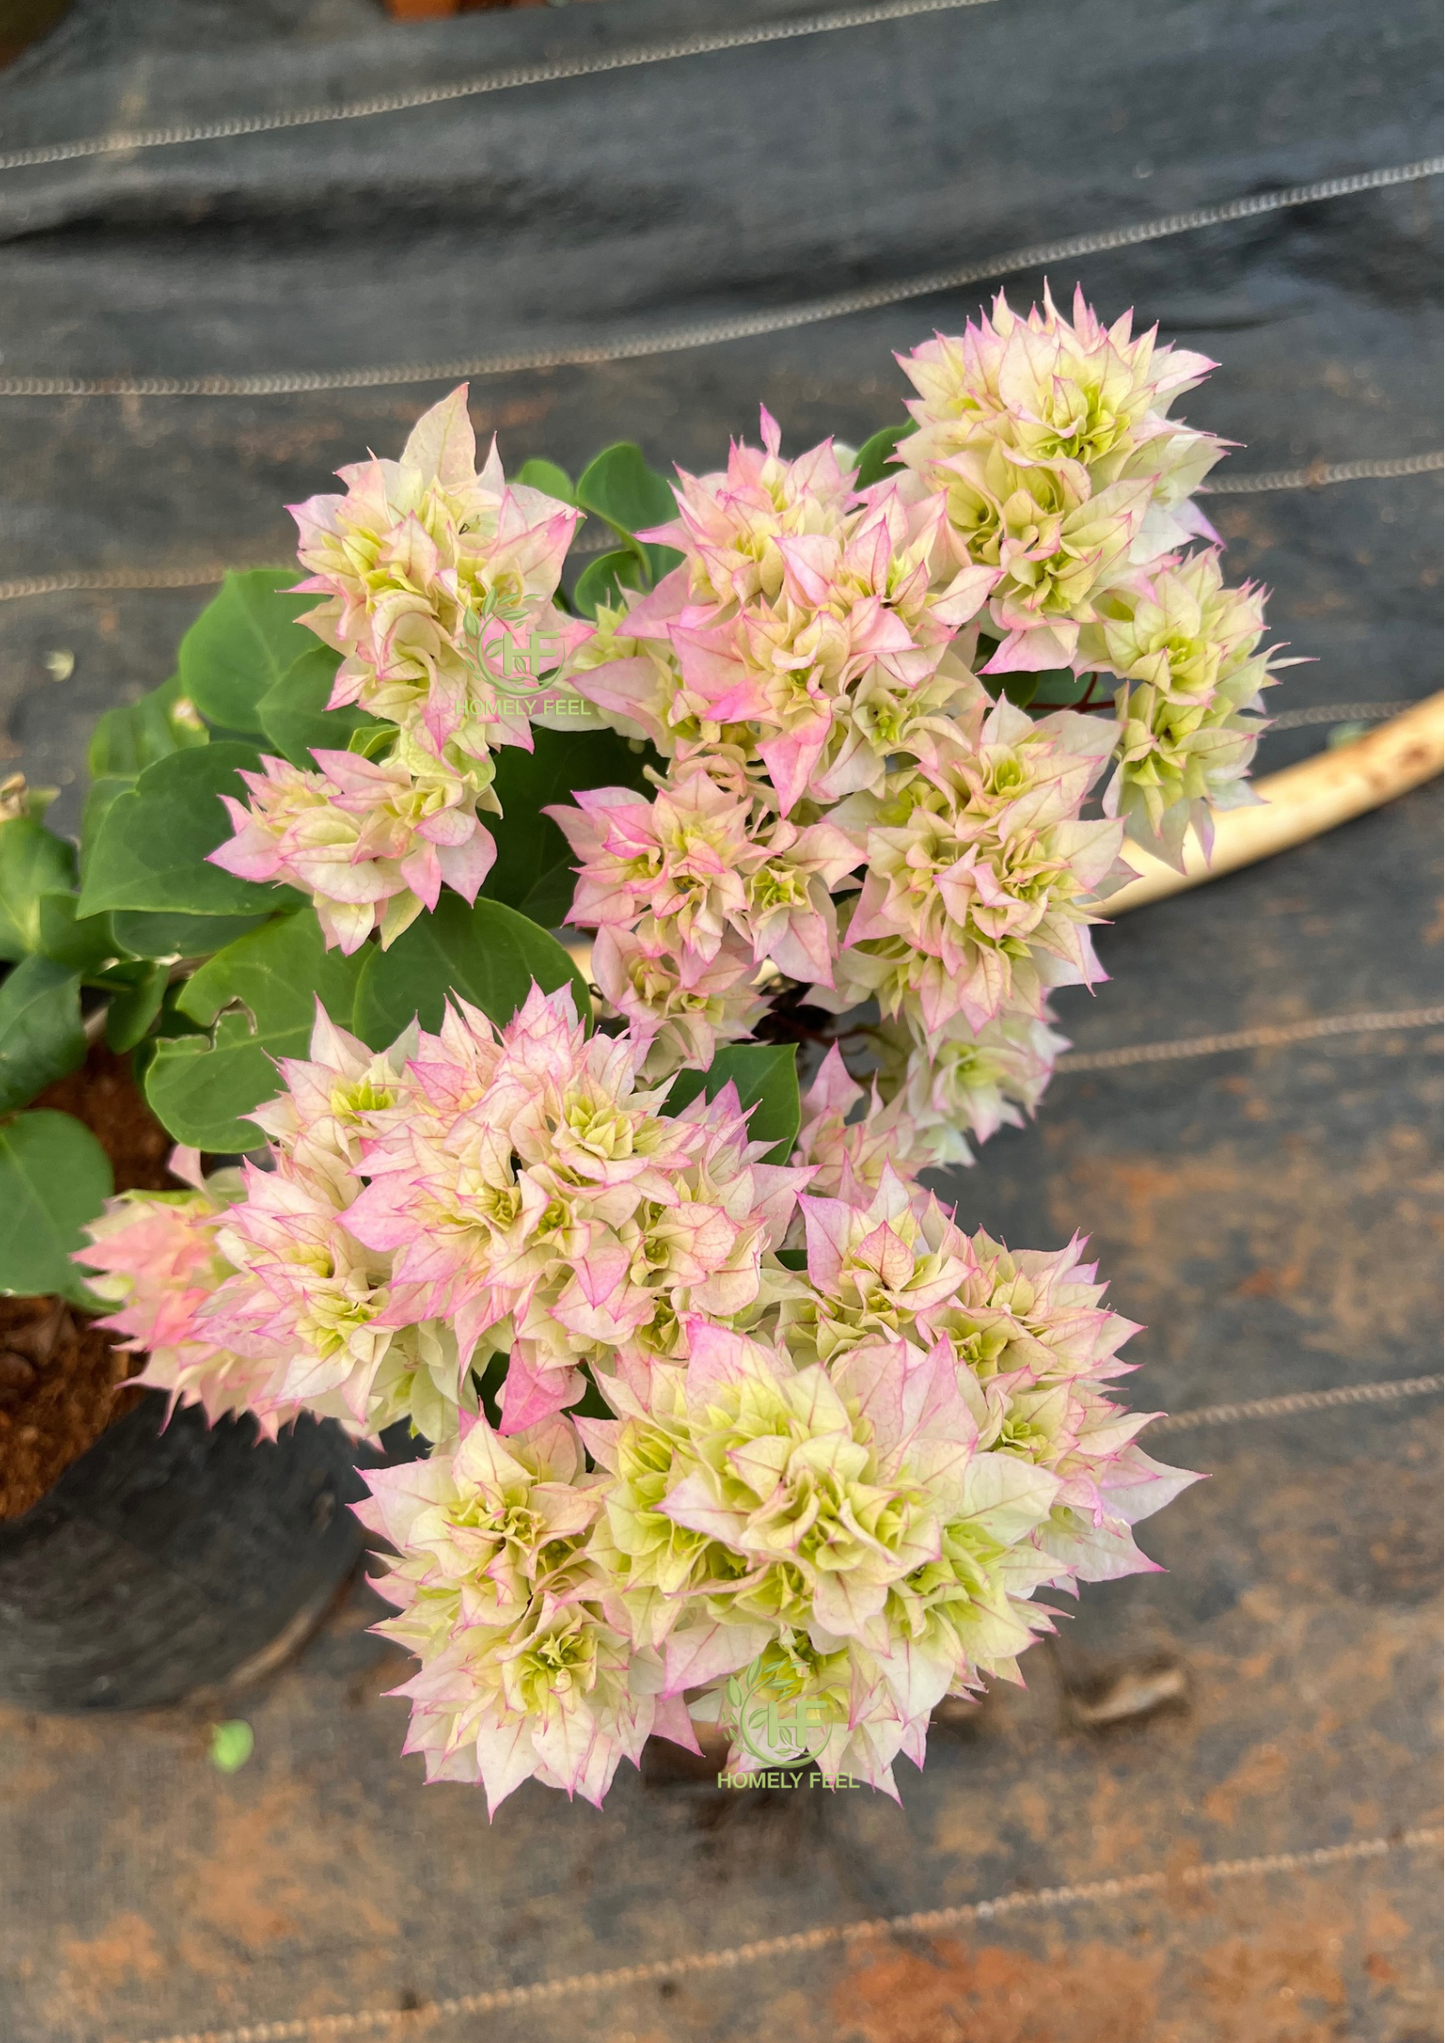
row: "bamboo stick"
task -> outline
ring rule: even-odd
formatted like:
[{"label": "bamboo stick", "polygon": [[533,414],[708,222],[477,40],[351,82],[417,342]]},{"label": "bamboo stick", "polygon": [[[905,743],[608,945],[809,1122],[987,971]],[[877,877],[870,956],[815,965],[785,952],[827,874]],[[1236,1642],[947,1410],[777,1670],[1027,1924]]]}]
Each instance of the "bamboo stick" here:
[{"label": "bamboo stick", "polygon": [[1445,695],[1436,694],[1364,736],[1254,783],[1263,805],[1227,811],[1217,816],[1213,856],[1208,865],[1192,832],[1186,842],[1186,871],[1182,874],[1134,844],[1126,842],[1124,858],[1141,876],[1108,897],[1103,907],[1110,918],[1239,869],[1326,832],[1434,778],[1445,763]]}]

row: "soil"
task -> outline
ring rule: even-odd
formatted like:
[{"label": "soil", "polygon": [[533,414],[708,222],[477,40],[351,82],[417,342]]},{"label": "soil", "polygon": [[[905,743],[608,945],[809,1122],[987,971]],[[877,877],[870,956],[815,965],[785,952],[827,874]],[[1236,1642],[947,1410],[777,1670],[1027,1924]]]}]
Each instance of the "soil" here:
[{"label": "soil", "polygon": [[129,1055],[116,1055],[101,1042],[90,1048],[84,1067],[45,1089],[31,1103],[32,1107],[59,1110],[75,1116],[95,1135],[112,1163],[116,1192],[135,1189],[174,1190],[180,1186],[165,1167],[174,1142],[153,1116],[131,1074]]},{"label": "soil", "polygon": [[145,1358],[123,1352],[95,1323],[62,1301],[48,1298],[0,1298],[0,1521],[21,1516],[44,1496],[65,1469],[92,1445],[104,1430],[139,1401],[142,1392],[125,1381]]},{"label": "soil", "polygon": [[[126,1381],[143,1366],[143,1357],[127,1353],[87,1315],[57,1298],[0,1298],[0,1522],[21,1516],[43,1497],[67,1467],[84,1453],[110,1424],[134,1407],[143,1393]],[[131,1075],[129,1061],[96,1044],[81,1070],[45,1089],[32,1104],[71,1113],[93,1132],[111,1159],[117,1190],[179,1188],[164,1165],[172,1143],[149,1111]]]}]

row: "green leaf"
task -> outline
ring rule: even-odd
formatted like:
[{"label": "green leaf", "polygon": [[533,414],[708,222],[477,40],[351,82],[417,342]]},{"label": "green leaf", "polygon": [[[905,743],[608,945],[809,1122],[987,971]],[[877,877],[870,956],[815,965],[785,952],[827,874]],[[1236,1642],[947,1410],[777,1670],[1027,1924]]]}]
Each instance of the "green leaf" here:
[{"label": "green leaf", "polygon": [[64,1113],[46,1110],[23,1114],[0,1127],[0,1290],[9,1295],[59,1294],[78,1304],[96,1306],[68,1252],[81,1246],[83,1225],[97,1216],[113,1190],[112,1168],[97,1139],[78,1121]]},{"label": "green leaf", "polygon": [[240,768],[256,770],[259,754],[243,743],[216,742],[195,750],[176,753],[145,769],[133,789],[117,797],[104,817],[86,872],[81,901],[82,915],[115,908],[215,914],[264,913],[300,901],[292,889],[244,881],[207,862],[205,856],[231,834],[231,822],[219,799],[222,793],[241,799],[247,791],[237,775]]},{"label": "green leaf", "polygon": [[45,893],[73,888],[76,878],[75,848],[34,820],[23,816],[0,823],[0,960],[16,961],[41,948],[40,901]]},{"label": "green leaf", "polygon": [[748,1122],[750,1140],[766,1140],[772,1144],[764,1161],[785,1164],[795,1143],[801,1117],[795,1048],[791,1045],[740,1044],[720,1049],[706,1073],[685,1070],[674,1082],[667,1099],[667,1111],[675,1114],[701,1093],[711,1100],[730,1080],[736,1083],[741,1108],[756,1107]]},{"label": "green leaf", "polygon": [[261,1147],[265,1139],[261,1130],[244,1116],[264,1099],[274,1097],[280,1088],[276,1070],[258,1044],[247,1017],[237,1014],[223,1016],[210,1036],[203,1033],[156,1038],[144,1070],[143,1084],[149,1107],[176,1141],[216,1154],[239,1154]]},{"label": "green leaf", "polygon": [[[197,969],[177,995],[178,1011],[203,1025],[210,1025],[224,1009],[241,1004],[249,1010],[262,1034],[292,1037],[304,1052],[313,1026],[317,996],[338,1026],[348,1027],[361,961],[360,955],[345,956],[338,948],[328,949],[314,911],[309,907],[278,917],[227,946]],[[281,1054],[298,1054],[289,1046]]]},{"label": "green leaf", "polygon": [[83,807],[79,855],[79,868],[82,882],[87,871],[106,816],[117,799],[133,787],[134,781],[122,776],[106,776],[91,782],[86,794]]},{"label": "green leaf", "polygon": [[168,983],[168,968],[164,963],[150,964],[132,986],[113,995],[106,1013],[105,1039],[109,1048],[117,1054],[133,1050],[147,1034],[160,1011]]},{"label": "green leaf", "polygon": [[230,1775],[240,1770],[252,1756],[255,1742],[252,1726],[246,1720],[229,1720],[212,1725],[209,1753],[212,1764],[223,1774]]},{"label": "green leaf", "polygon": [[[182,984],[171,983],[167,981],[155,1022],[131,1050],[131,1067],[134,1080],[143,1089],[150,1064],[162,1043],[188,1036],[209,1037],[209,1030],[180,1012],[176,1005],[176,996],[184,989]],[[133,990],[135,980],[126,985],[125,991]]]},{"label": "green leaf", "polygon": [[636,550],[618,549],[600,555],[589,562],[574,586],[572,601],[577,614],[594,619],[600,604],[615,609],[620,606],[622,589],[645,590],[651,583]]},{"label": "green leaf", "polygon": [[889,474],[898,473],[903,465],[892,458],[898,442],[918,430],[913,420],[906,419],[881,429],[864,442],[857,455],[856,487],[860,490],[869,487]]},{"label": "green leaf", "polygon": [[312,753],[315,749],[347,750],[356,731],[376,729],[389,732],[394,728],[353,705],[329,711],[327,705],[341,656],[325,646],[313,644],[259,700],[257,714],[265,739],[291,763],[308,771],[316,768]]},{"label": "green leaf", "polygon": [[1000,699],[1004,691],[1004,677],[983,671],[993,657],[1002,641],[981,630],[979,634],[973,663],[976,676],[994,702]]},{"label": "green leaf", "polygon": [[1036,682],[1036,691],[1032,698],[1032,705],[1036,711],[1072,706],[1086,697],[1096,677],[1091,672],[1076,676],[1069,667],[1050,670],[1044,670],[1031,677]]},{"label": "green leaf", "polygon": [[595,513],[626,541],[644,570],[649,588],[680,561],[683,555],[671,548],[636,539],[638,531],[671,522],[677,515],[675,496],[665,478],[649,468],[639,447],[632,443],[618,443],[604,450],[586,467],[575,488],[575,501],[583,510]]},{"label": "green leaf", "polygon": [[1010,672],[1001,676],[1002,694],[1013,706],[1026,709],[1034,699],[1042,676],[1033,672]]},{"label": "green leaf", "polygon": [[639,447],[632,443],[617,443],[601,452],[583,472],[576,485],[575,502],[583,509],[597,514],[619,532],[630,537],[642,529],[669,522],[676,517],[676,500],[665,478],[650,469]]},{"label": "green leaf", "polygon": [[209,735],[194,703],[184,694],[179,674],[130,704],[118,706],[102,714],[94,728],[88,752],[88,770],[93,781],[111,777],[133,781],[146,767],[176,751],[205,745]]},{"label": "green leaf", "polygon": [[166,961],[208,957],[269,919],[265,913],[239,916],[117,910],[109,918],[118,948],[131,957]]},{"label": "green leaf", "polygon": [[285,593],[296,580],[295,570],[256,570],[226,575],[219,594],[200,615],[181,641],[178,658],[179,674],[184,691],[208,720],[234,731],[259,735],[263,729],[258,716],[259,701],[303,654],[317,645],[316,635],[295,621],[298,612],[314,607],[310,597]]},{"label": "green leaf", "polygon": [[447,995],[454,992],[481,1009],[494,1021],[504,1025],[524,1002],[534,979],[546,993],[570,984],[579,1015],[590,1020],[588,989],[567,953],[544,929],[497,901],[482,896],[471,909],[455,892],[445,891],[434,914],[424,914],[385,952],[372,947],[361,972],[354,1013],[353,1030],[376,1049],[390,1045],[416,1015],[425,1029],[434,1032],[440,1027]]},{"label": "green leaf", "polygon": [[574,854],[556,823],[540,812],[544,805],[566,803],[574,791],[609,785],[644,788],[643,755],[632,751],[625,739],[608,730],[561,732],[533,726],[534,752],[510,745],[497,751],[494,789],[502,804],[503,816],[486,818],[497,845],[497,859],[484,885],[485,895],[515,908],[545,928],[564,921],[575,890]]},{"label": "green leaf", "polygon": [[39,949],[44,955],[86,978],[93,977],[119,956],[111,919],[104,914],[77,920],[77,896],[69,890],[42,894],[39,904],[40,938]]},{"label": "green leaf", "polygon": [[564,469],[545,459],[534,458],[524,462],[511,480],[515,483],[538,490],[567,504],[574,504],[576,500],[573,482]]},{"label": "green leaf", "polygon": [[243,936],[203,964],[176,995],[179,1014],[204,1027],[214,1024],[212,1036],[183,1036],[160,1041],[145,1074],[145,1090],[152,1109],[177,1140],[216,1154],[255,1149],[264,1138],[247,1114],[281,1089],[274,1059],[307,1055],[318,999],[340,1027],[349,1028],[362,958],[326,949],[314,912],[308,907]]},{"label": "green leaf", "polygon": [[13,968],[0,987],[0,1112],[23,1106],[47,1085],[77,1069],[85,1059],[86,1047],[80,1014],[78,976],[47,957],[33,956]]}]

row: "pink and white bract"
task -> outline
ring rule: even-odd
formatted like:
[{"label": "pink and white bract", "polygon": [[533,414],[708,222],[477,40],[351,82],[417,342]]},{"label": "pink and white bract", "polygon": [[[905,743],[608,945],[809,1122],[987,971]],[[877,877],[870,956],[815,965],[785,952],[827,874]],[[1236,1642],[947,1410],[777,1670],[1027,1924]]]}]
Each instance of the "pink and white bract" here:
[{"label": "pink and white bract", "polygon": [[[1128,867],[1115,863],[1124,833],[1176,860],[1191,824],[1208,843],[1211,808],[1244,802],[1261,688],[1270,681],[1257,592],[1223,589],[1215,551],[1182,558],[1180,548],[1215,535],[1190,498],[1224,447],[1167,414],[1214,365],[1133,333],[1128,317],[1106,329],[1079,299],[1070,322],[1051,303],[1019,318],[1001,294],[991,316],[956,339],[938,336],[901,362],[917,393],[892,473],[860,490],[832,442],[787,461],[776,422],[764,411],[761,450],[735,444],[724,473],[678,478],[677,519],[642,536],[681,550],[685,561],[647,595],[625,594],[568,662],[569,680],[620,731],[649,739],[668,763],[650,805],[630,790],[595,790],[554,813],[581,861],[572,920],[598,930],[599,985],[634,1030],[654,1030],[651,1069],[695,1061],[751,1028],[748,959],[811,989],[807,999],[838,1014],[876,1001],[887,1033],[875,1079],[885,1098],[908,1097],[912,1168],[968,1160],[967,1140],[1034,1109],[1062,1040],[1049,1029],[1048,991],[1099,977],[1087,928]],[[1043,669],[1107,677],[1112,718],[1062,708],[1039,721],[990,696],[1001,680]],[[676,1020],[705,974],[709,1015],[695,1035]]]},{"label": "pink and white bract", "polygon": [[[361,1518],[393,1548],[377,1584],[396,1610],[381,1628],[416,1655],[409,1742],[433,1780],[481,1782],[492,1811],[528,1778],[595,1801],[653,1734],[694,1745],[694,1722],[729,1726],[735,1767],[778,1758],[743,1707],[760,1690],[817,1729],[812,1763],[895,1793],[894,1761],[922,1763],[930,1711],[1002,1677],[1053,1619],[1038,1593],[1150,1569],[1133,1529],[1193,1480],[1138,1445],[1150,1417],[1113,1401],[1132,1324],[1108,1309],[1082,1245],[1018,1254],[958,1221],[918,1174],[971,1161],[971,1145],[1035,1112],[1060,1050],[1049,995],[1103,979],[1093,947],[1128,837],[1178,861],[1191,828],[1209,849],[1212,812],[1242,802],[1271,669],[1260,590],[1225,586],[1216,537],[1192,498],[1224,445],[1169,415],[1213,364],[1051,299],[1020,317],[1000,294],[989,315],[904,357],[910,424],[860,457],[830,441],[787,459],[773,418],[716,473],[677,476],[674,517],[634,538],[682,557],[652,588],[622,588],[579,618],[558,592],[579,511],[505,479],[494,446],[479,473],[463,388],[423,417],[397,462],[369,459],[296,511],[312,630],[342,657],[330,703],[367,713],[350,746],[250,773],[217,865],[308,893],[330,945],[388,947],[449,888],[473,903],[494,865],[494,748],[534,743],[526,693],[496,688],[522,646],[553,692],[642,752],[647,787],[590,787],[547,809],[576,861],[571,923],[589,932],[598,1021],[537,986],[501,1027],[454,995],[440,1023],[374,1052],[319,1012],[308,1058],[282,1060],[280,1096],[256,1111],[268,1152],[179,1193],[114,1200],[81,1255],[155,1384],[212,1415],[249,1408],[267,1431],[308,1410],[368,1437],[403,1419],[430,1445],[427,1459],[371,1471]],[[675,1112],[673,1080],[754,1037],[823,1044],[808,1068],[797,1137],[770,1149],[721,1068]]]},{"label": "pink and white bract", "polygon": [[[284,1093],[257,1114],[272,1136],[268,1165],[201,1181],[189,1195],[130,1194],[112,1204],[82,1255],[119,1307],[108,1323],[151,1350],[146,1379],[217,1414],[248,1407],[268,1430],[305,1409],[366,1434],[404,1416],[434,1445],[426,1461],[369,1473],[363,1518],[397,1549],[378,1585],[399,1611],[381,1627],[417,1653],[410,1741],[433,1779],[481,1781],[492,1809],[528,1777],[595,1801],[650,1734],[695,1743],[691,1723],[725,1714],[729,1682],[752,1663],[827,1729],[814,1763],[892,1792],[897,1755],[922,1763],[929,1712],[944,1694],[973,1695],[987,1676],[1017,1677],[1016,1658],[1051,1621],[1035,1592],[1149,1568],[1130,1530],[1193,1478],[1152,1462],[1133,1442],[1149,1415],[1122,1413],[1106,1395],[1131,1325],[1108,1311],[1078,1252],[1012,1258],[986,1236],[965,1237],[936,1201],[881,1156],[903,1113],[885,1109],[875,1130],[845,1122],[856,1091],[835,1054],[812,1091],[796,1164],[762,1162],[731,1086],[674,1114],[637,1079],[647,1043],[586,1033],[567,993],[536,990],[504,1030],[458,1004],[435,1037],[415,1029],[377,1056],[319,1015],[308,1060],[283,1061]],[[481,1362],[504,1359],[497,1425],[478,1407]],[[806,1239],[806,1271],[777,1253],[791,1234]],[[590,1385],[613,1417],[578,1413]]]}]

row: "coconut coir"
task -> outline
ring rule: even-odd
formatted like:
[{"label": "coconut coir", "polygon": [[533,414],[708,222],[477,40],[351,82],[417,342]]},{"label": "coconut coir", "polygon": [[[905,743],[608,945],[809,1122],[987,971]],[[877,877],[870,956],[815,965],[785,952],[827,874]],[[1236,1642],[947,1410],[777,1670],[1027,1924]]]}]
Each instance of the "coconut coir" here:
[{"label": "coconut coir", "polygon": [[[113,1422],[136,1404],[143,1393],[126,1382],[142,1365],[144,1358],[126,1353],[85,1314],[57,1299],[0,1297],[0,1521],[20,1516],[41,1499],[62,1473]],[[128,1060],[97,1044],[82,1069],[43,1091],[32,1104],[70,1113],[90,1128],[110,1157],[117,1190],[179,1188],[164,1165],[172,1142],[150,1113],[131,1075]]]}]

